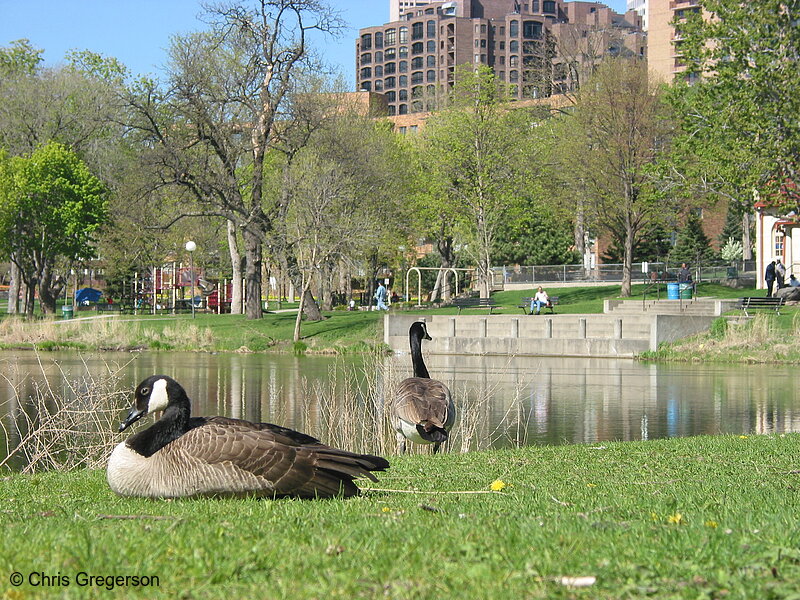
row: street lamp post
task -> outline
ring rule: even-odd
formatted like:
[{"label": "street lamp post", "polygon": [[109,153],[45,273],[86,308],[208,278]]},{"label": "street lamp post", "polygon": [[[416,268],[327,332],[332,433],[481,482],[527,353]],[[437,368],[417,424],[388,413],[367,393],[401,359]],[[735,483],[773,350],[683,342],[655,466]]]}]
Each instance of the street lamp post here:
[{"label": "street lamp post", "polygon": [[195,316],[194,291],[195,276],[193,262],[193,253],[196,249],[196,243],[190,240],[186,242],[185,249],[189,252],[190,256],[190,275],[191,279],[190,296],[190,301],[192,313],[192,317],[194,320]]}]

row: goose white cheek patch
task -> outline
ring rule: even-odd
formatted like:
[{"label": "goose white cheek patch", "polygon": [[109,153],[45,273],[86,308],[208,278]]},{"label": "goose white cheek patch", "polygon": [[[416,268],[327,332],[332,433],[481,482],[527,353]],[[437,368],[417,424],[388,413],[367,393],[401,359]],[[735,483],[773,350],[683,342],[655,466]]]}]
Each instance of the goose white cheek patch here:
[{"label": "goose white cheek patch", "polygon": [[164,379],[160,379],[154,383],[148,403],[148,413],[152,414],[152,413],[165,410],[167,407],[169,400],[166,388],[168,382]]}]

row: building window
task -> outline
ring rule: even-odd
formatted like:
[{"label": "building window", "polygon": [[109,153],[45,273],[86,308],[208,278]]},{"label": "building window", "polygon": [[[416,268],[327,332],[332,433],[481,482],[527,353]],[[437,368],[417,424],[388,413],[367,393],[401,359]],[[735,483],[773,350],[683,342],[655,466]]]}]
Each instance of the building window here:
[{"label": "building window", "polygon": [[535,21],[524,21],[523,26],[523,37],[529,39],[540,39],[542,36],[542,23]]},{"label": "building window", "polygon": [[399,87],[407,87],[408,83],[408,78],[406,75],[402,75],[398,77],[398,83]]},{"label": "building window", "polygon": [[556,2],[553,0],[543,0],[543,13],[556,14]]},{"label": "building window", "polygon": [[371,77],[372,76],[370,67],[365,67],[361,69],[360,74],[361,79],[366,79]]},{"label": "building window", "polygon": [[399,28],[399,44],[403,44],[408,42],[408,28],[404,26]]},{"label": "building window", "polygon": [[486,48],[487,46],[486,39],[481,39],[480,42],[480,47],[482,48]]},{"label": "building window", "polygon": [[411,65],[412,70],[418,70],[423,68],[424,62],[424,57],[419,57],[412,58]]},{"label": "building window", "polygon": [[512,20],[509,25],[509,36],[512,37],[518,37],[519,35],[519,22],[515,20]]},{"label": "building window", "polygon": [[392,103],[396,101],[396,92],[392,91],[390,91],[385,94],[387,102]]},{"label": "building window", "polygon": [[422,112],[423,110],[423,103],[418,100],[414,100],[416,101],[412,101],[412,103],[411,108],[412,112]]},{"label": "building window", "polygon": [[387,75],[394,74],[396,71],[396,63],[392,62],[384,64],[384,73]]},{"label": "building window", "polygon": [[384,75],[383,68],[382,66],[378,65],[376,65],[374,69],[374,76],[377,77],[381,77]]},{"label": "building window", "polygon": [[400,73],[404,73],[408,71],[408,62],[406,61],[399,61],[398,66],[398,70]]},{"label": "building window", "polygon": [[474,43],[475,48],[479,48],[479,44],[480,40],[475,38]]},{"label": "building window", "polygon": [[533,13],[535,13],[539,11],[539,0],[532,0],[531,7]]},{"label": "building window", "polygon": [[420,72],[413,72],[411,78],[411,83],[414,84],[419,84],[423,82],[423,72],[419,71]]},{"label": "building window", "polygon": [[384,60],[388,61],[390,60],[394,60],[396,56],[396,51],[394,48],[390,48],[385,50],[384,55]]},{"label": "building window", "polygon": [[505,56],[500,56],[499,59],[499,64],[501,65],[505,65],[506,63]]},{"label": "building window", "polygon": [[513,68],[514,67],[518,67],[519,65],[519,57],[516,55],[512,55],[509,59],[509,66]]},{"label": "building window", "polygon": [[377,50],[374,54],[374,61],[377,62],[383,62],[384,58],[383,52]]},{"label": "building window", "polygon": [[432,53],[432,52],[436,52],[436,42],[433,40],[431,40],[426,43],[427,52]]},{"label": "building window", "polygon": [[513,40],[509,42],[509,51],[512,52],[519,52],[519,42],[515,40]]},{"label": "building window", "polygon": [[487,33],[487,25],[485,24],[481,24],[480,28],[480,32],[483,36],[484,35]]},{"label": "building window", "polygon": [[363,91],[367,91],[367,92],[371,91],[371,82],[367,81],[361,83],[361,90]]},{"label": "building window", "polygon": [[785,240],[783,231],[777,231],[777,229],[775,233],[774,256],[783,257],[784,247],[784,242]]},{"label": "building window", "polygon": [[382,80],[376,80],[374,83],[375,91],[380,93],[383,89],[383,84]]},{"label": "building window", "polygon": [[437,66],[436,65],[436,59],[435,55],[428,55],[426,59],[426,65],[428,68]]},{"label": "building window", "polygon": [[394,28],[385,30],[384,45],[389,46],[396,44],[396,30]]},{"label": "building window", "polygon": [[388,111],[389,116],[395,116],[396,114],[396,108],[394,105],[390,105],[389,108],[389,113]]},{"label": "building window", "polygon": [[383,32],[376,32],[374,35],[374,40],[375,48],[378,49],[382,49],[383,47]]},{"label": "building window", "polygon": [[505,36],[505,26],[500,26],[500,36]]},{"label": "building window", "polygon": [[426,95],[431,96],[435,96],[436,92],[436,86],[434,85],[428,85],[426,88]]},{"label": "building window", "polygon": [[372,47],[372,34],[365,34],[361,36],[361,50],[370,50]]},{"label": "building window", "polygon": [[506,49],[506,43],[505,41],[501,41],[499,44],[499,48],[501,51]]},{"label": "building window", "polygon": [[517,70],[511,70],[509,73],[509,82],[514,83],[518,82],[519,80],[519,74]]},{"label": "building window", "polygon": [[436,21],[432,20],[428,20],[430,21],[427,21],[427,37],[431,38],[435,38],[436,36]]},{"label": "building window", "polygon": [[403,115],[407,114],[408,112],[408,108],[406,104],[400,104],[398,108],[398,114]]},{"label": "building window", "polygon": [[399,55],[398,53],[399,58],[407,58],[408,56],[408,47],[406,46],[402,46],[400,47],[399,48]]},{"label": "building window", "polygon": [[501,81],[505,81],[505,71],[499,71],[499,78]]},{"label": "building window", "polygon": [[411,49],[412,55],[421,54],[424,52],[424,44],[421,42],[415,42],[414,44],[413,42]]},{"label": "building window", "polygon": [[416,86],[412,88],[411,92],[412,98],[422,98],[423,96],[423,87],[421,86]]},{"label": "building window", "polygon": [[371,64],[372,60],[372,56],[370,53],[366,53],[361,55],[361,65]]},{"label": "building window", "polygon": [[423,22],[412,23],[412,40],[417,40],[423,38]]},{"label": "building window", "polygon": [[395,77],[386,77],[384,81],[384,85],[385,89],[392,89],[395,87],[396,83]]},{"label": "building window", "polygon": [[398,93],[398,97],[400,101],[407,101],[408,99],[408,90],[406,89],[400,89]]}]

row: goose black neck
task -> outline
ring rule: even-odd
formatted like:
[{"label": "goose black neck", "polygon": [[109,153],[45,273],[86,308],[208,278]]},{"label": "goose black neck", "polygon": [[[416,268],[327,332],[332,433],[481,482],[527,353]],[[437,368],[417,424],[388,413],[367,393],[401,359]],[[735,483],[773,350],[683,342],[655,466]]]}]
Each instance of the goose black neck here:
[{"label": "goose black neck", "polygon": [[150,427],[130,437],[125,444],[142,456],[149,457],[162,448],[182,435],[189,430],[190,408],[187,398],[186,404],[175,405],[171,404],[164,412],[161,418]]},{"label": "goose black neck", "polygon": [[423,360],[421,348],[421,336],[411,334],[410,339],[410,346],[414,377],[423,378],[431,378]]}]

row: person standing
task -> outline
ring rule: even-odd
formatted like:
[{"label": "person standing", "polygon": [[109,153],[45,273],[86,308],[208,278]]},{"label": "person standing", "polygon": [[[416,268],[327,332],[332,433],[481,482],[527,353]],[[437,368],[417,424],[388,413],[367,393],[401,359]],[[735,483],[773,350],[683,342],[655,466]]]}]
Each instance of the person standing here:
[{"label": "person standing", "polygon": [[374,297],[376,301],[376,306],[377,310],[390,310],[386,304],[387,296],[387,291],[382,282],[380,281]]},{"label": "person standing", "polygon": [[678,272],[678,283],[687,283],[692,281],[691,274],[690,270],[687,267],[686,263],[682,263],[682,265]]},{"label": "person standing", "polygon": [[776,282],[778,290],[785,287],[785,280],[786,268],[782,263],[780,258],[777,258],[775,266]]},{"label": "person standing", "polygon": [[774,260],[767,265],[765,272],[765,280],[767,287],[767,297],[771,297],[774,283],[776,278],[776,264]]}]

